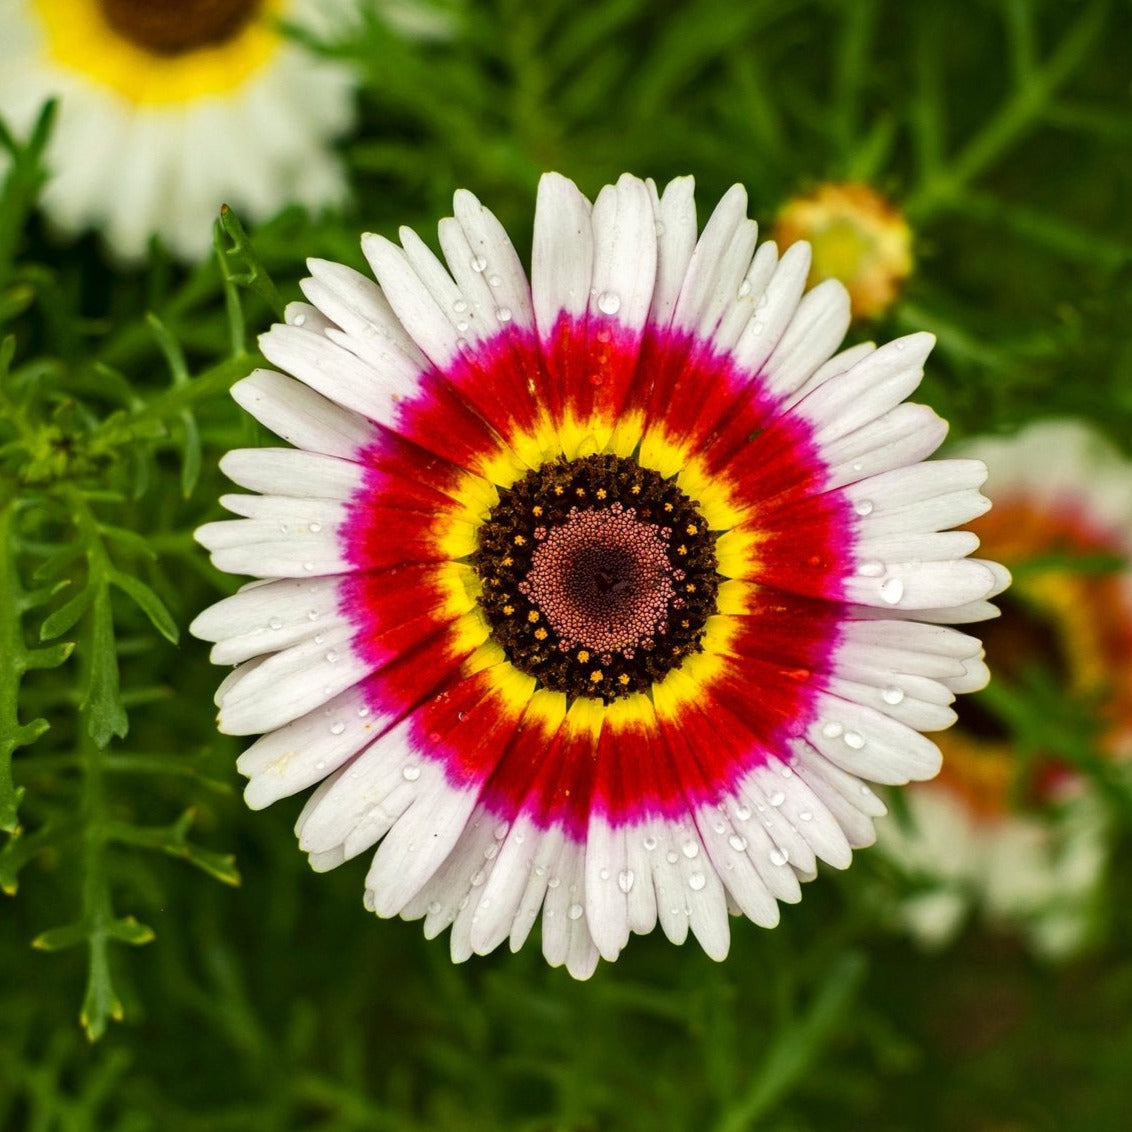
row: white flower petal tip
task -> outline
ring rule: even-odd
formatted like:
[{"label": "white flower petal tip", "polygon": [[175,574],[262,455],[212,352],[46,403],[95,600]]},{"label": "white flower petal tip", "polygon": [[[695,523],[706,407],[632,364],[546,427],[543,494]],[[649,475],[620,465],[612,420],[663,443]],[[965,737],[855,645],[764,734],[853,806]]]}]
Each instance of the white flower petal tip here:
[{"label": "white flower petal tip", "polygon": [[234,20],[232,5],[210,5],[188,23],[177,5],[118,6],[109,20],[98,3],[69,5],[13,3],[0,6],[0,43],[4,43],[4,66],[0,70],[0,115],[17,136],[27,136],[48,97],[59,102],[45,161],[53,172],[40,201],[49,219],[67,235],[97,228],[115,259],[144,260],[153,237],[178,258],[197,262],[210,254],[218,203],[226,200],[246,221],[263,222],[291,203],[316,211],[340,205],[348,194],[344,172],[331,147],[352,125],[355,77],[348,65],[315,54],[281,31],[280,20],[314,33],[335,27],[352,5],[338,0],[316,6],[303,0],[286,0],[269,8],[246,4]]},{"label": "white flower petal tip", "polygon": [[374,278],[313,258],[300,302],[260,340],[265,357],[286,372],[257,371],[232,389],[238,403],[291,446],[229,452],[221,467],[241,490],[221,498],[234,517],[204,525],[196,535],[220,568],[259,579],[193,620],[216,662],[236,666],[216,692],[221,731],[259,736],[238,760],[253,809],[313,787],[295,832],[316,871],[371,853],[363,903],[379,917],[421,918],[427,939],[448,930],[453,961],[525,943],[538,925],[544,959],[581,979],[657,927],[676,945],[691,937],[715,960],[728,955],[732,914],[770,929],[820,867],[846,868],[886,810],[870,783],[901,784],[930,778],[940,770],[940,749],[925,736],[954,722],[956,695],[983,686],[988,674],[979,641],[944,625],[988,616],[1010,575],[973,554],[979,539],[955,526],[984,520],[986,467],[976,458],[929,461],[947,427],[930,409],[909,403],[934,340],[927,333],[837,352],[850,316],[844,288],[827,282],[804,294],[810,250],[759,245],[742,188],[729,190],[700,233],[690,177],[660,187],[627,175],[589,201],[570,180],[548,173],[537,191],[530,284],[504,228],[473,194],[460,191],[438,229],[440,257],[412,231],[361,239]]}]

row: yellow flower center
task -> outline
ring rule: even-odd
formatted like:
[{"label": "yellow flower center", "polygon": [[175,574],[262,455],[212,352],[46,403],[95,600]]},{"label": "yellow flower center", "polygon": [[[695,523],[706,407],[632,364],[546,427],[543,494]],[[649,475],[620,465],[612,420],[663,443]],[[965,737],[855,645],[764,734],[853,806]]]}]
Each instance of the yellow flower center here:
[{"label": "yellow flower center", "polygon": [[238,89],[270,60],[282,42],[272,18],[277,17],[285,0],[179,0],[175,3],[149,0],[34,0],[46,37],[48,54],[54,62],[138,105],[176,105]]}]

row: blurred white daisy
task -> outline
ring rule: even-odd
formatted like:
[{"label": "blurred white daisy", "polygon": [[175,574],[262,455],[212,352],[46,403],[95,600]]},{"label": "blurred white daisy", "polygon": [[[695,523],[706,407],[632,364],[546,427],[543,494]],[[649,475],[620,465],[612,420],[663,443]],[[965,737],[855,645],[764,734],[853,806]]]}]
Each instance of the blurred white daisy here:
[{"label": "blurred white daisy", "polygon": [[[971,523],[985,551],[1013,569],[1016,585],[1002,603],[1003,617],[982,629],[988,660],[1001,695],[1018,695],[1025,680],[1045,680],[1057,705],[1077,704],[1094,720],[1096,754],[1120,762],[1132,753],[1132,466],[1091,428],[1073,421],[1058,420],[1032,425],[1013,438],[976,440],[961,452],[984,460],[991,471],[986,489],[995,509]],[[961,709],[959,723],[939,740],[945,763],[938,779],[907,791],[908,821],[887,818],[879,825],[879,846],[923,888],[900,907],[900,919],[926,943],[943,944],[955,935],[972,909],[979,909],[992,924],[1020,929],[1038,951],[1052,955],[1071,953],[1085,941],[1092,922],[1097,884],[1106,860],[1105,809],[1083,775],[1056,749],[1019,751],[1017,739],[986,709],[970,701]]]},{"label": "blurred white daisy", "polygon": [[228,203],[252,220],[264,219],[292,201],[314,209],[340,201],[346,191],[342,169],[328,147],[351,123],[353,79],[346,67],[318,58],[283,35],[280,20],[325,33],[352,10],[352,0],[196,0],[0,0],[0,114],[17,135],[27,132],[48,97],[60,98],[60,110],[47,158],[51,177],[41,200],[56,226],[68,232],[100,227],[111,249],[122,258],[140,258],[153,234],[183,259],[201,258],[210,249],[212,224],[221,203]]}]

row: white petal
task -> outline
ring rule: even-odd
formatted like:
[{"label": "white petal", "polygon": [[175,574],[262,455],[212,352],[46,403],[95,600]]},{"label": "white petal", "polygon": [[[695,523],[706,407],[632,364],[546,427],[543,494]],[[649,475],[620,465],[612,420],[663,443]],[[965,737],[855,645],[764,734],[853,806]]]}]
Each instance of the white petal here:
[{"label": "white petal", "polygon": [[849,295],[844,286],[838,280],[828,279],[817,285],[803,297],[791,321],[763,368],[769,386],[775,393],[788,394],[805,384],[821,366],[828,362],[843,339],[850,323]]},{"label": "white petal", "polygon": [[652,196],[656,221],[657,243],[657,269],[650,318],[654,325],[664,330],[670,325],[696,242],[696,211],[694,197],[694,178],[687,176],[674,179],[666,185],[663,194],[657,195],[655,186],[651,181],[647,182]]},{"label": "white petal", "polygon": [[622,326],[637,329],[644,327],[651,305],[657,265],[657,239],[652,201],[645,183],[625,173],[614,186],[605,186],[595,201],[591,218],[594,244],[593,270],[589,308],[591,314],[615,316]]},{"label": "white petal", "polygon": [[[752,317],[740,336],[734,350],[735,361],[742,368],[754,373],[760,372],[771,355],[794,315],[803,292],[811,261],[810,246],[804,242],[797,242],[789,247],[779,261],[772,277],[755,305]],[[771,393],[776,392],[770,384]]]},{"label": "white petal", "polygon": [[230,450],[220,461],[220,470],[240,486],[252,491],[278,495],[341,501],[347,501],[362,484],[364,469],[354,462],[313,452],[292,449],[259,448]]},{"label": "white petal", "polygon": [[562,313],[576,317],[586,311],[589,302],[594,258],[594,248],[590,204],[573,183],[556,173],[547,173],[540,179],[535,216],[532,255],[532,289],[535,318],[540,338],[548,339]]},{"label": "white petal", "polygon": [[240,406],[275,434],[300,448],[349,459],[373,441],[375,433],[371,423],[295,380],[273,371],[260,369],[233,385],[231,394]]},{"label": "white petal", "polygon": [[316,709],[357,683],[370,673],[372,665],[351,647],[353,627],[344,626],[301,642],[269,657],[228,687],[220,703],[219,728],[226,734],[251,734],[269,731]]}]

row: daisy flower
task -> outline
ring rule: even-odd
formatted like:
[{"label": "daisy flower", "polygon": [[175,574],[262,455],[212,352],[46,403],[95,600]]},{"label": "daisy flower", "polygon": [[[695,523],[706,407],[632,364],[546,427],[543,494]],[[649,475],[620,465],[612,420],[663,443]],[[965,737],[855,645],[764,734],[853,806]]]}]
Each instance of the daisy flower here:
[{"label": "daisy flower", "polygon": [[176,3],[149,3],[144,0],[6,0],[0,7],[0,41],[5,47],[0,76],[0,113],[16,131],[27,131],[47,99],[58,96],[61,105],[48,155],[51,178],[41,198],[45,212],[65,232],[101,227],[111,249],[123,258],[141,258],[154,234],[183,259],[200,258],[209,252],[213,220],[225,200],[252,219],[265,219],[292,201],[314,208],[341,201],[346,189],[342,171],[327,146],[350,125],[353,80],[343,67],[314,57],[282,36],[280,19],[327,32],[348,0],[180,0]]},{"label": "daisy flower", "polygon": [[213,660],[237,666],[218,691],[222,731],[263,735],[239,758],[253,808],[320,783],[297,820],[298,839],[315,869],[328,869],[379,844],[365,880],[365,905],[381,916],[422,917],[429,938],[450,927],[453,959],[524,943],[540,914],[543,955],[580,978],[657,924],[677,944],[691,932],[714,959],[727,954],[730,912],[770,927],[822,860],[843,869],[885,808],[867,783],[929,778],[939,770],[939,749],[919,732],[950,725],[953,694],[986,681],[978,640],[933,622],[985,618],[1005,572],[969,557],[976,536],[943,529],[982,513],[984,466],[975,460],[923,463],[946,431],[930,408],[900,403],[919,383],[930,334],[835,353],[850,320],[845,288],[831,281],[803,296],[810,251],[757,244],[742,188],[729,190],[698,237],[691,178],[657,187],[627,175],[589,202],[568,179],[548,174],[538,188],[530,284],[500,223],[465,191],[438,230],[443,262],[408,228],[398,244],[367,234],[361,247],[379,283],[338,264],[310,260],[306,298],[260,340],[264,355],[288,375],[262,370],[235,386],[237,402],[295,447],[231,451],[221,467],[246,493],[222,500],[240,519],[207,524],[197,534],[219,568],[262,579],[199,615],[192,631],[215,644]]},{"label": "daisy flower", "polygon": [[[987,652],[1005,695],[1023,694],[1027,681],[1061,690],[1059,701],[1079,704],[1096,723],[1095,751],[1107,759],[1128,760],[1132,748],[1132,466],[1092,429],[1075,421],[1054,420],[1030,426],[1014,437],[976,440],[962,452],[985,460],[992,472],[987,489],[995,509],[970,525],[987,551],[1017,570],[1017,580],[1001,616],[985,633]],[[1094,896],[1106,858],[1103,806],[1080,772],[1054,750],[1022,749],[998,719],[976,702],[962,709],[958,725],[941,738],[945,765],[937,781],[908,791],[908,820],[883,822],[880,846],[923,887],[900,908],[901,921],[927,943],[941,944],[954,935],[970,907],[979,907],[993,925],[1021,928],[1038,951],[1057,956],[1077,949],[1089,931]]]},{"label": "daisy flower", "polygon": [[912,230],[896,206],[865,183],[824,183],[810,193],[793,198],[780,211],[775,224],[774,239],[784,248],[802,239],[810,242],[812,250],[810,285],[825,279],[839,279],[848,289],[854,319],[879,318],[894,304],[913,268]]}]

